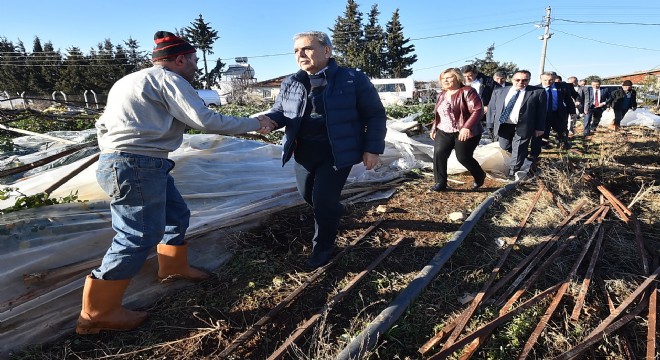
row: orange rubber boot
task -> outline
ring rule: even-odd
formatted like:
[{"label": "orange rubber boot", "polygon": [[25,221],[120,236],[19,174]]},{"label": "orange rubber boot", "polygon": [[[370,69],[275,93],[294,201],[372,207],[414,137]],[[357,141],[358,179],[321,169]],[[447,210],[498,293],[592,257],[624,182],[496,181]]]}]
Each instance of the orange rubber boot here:
[{"label": "orange rubber boot", "polygon": [[188,246],[185,242],[183,245],[176,246],[163,244],[157,244],[158,261],[159,265],[158,278],[161,283],[174,281],[178,279],[185,279],[196,282],[207,279],[210,275],[207,273],[189,266],[188,261]]},{"label": "orange rubber boot", "polygon": [[83,291],[82,308],[77,324],[76,333],[81,334],[97,334],[102,330],[120,331],[131,330],[136,328],[147,319],[149,313],[142,311],[133,311],[125,309],[122,305],[122,298],[130,280],[103,280],[95,279],[88,275],[86,279]]}]

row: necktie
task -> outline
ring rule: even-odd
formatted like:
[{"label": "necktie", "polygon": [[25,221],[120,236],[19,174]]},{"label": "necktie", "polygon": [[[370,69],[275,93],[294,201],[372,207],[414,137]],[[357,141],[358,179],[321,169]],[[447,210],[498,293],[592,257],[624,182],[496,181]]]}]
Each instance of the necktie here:
[{"label": "necktie", "polygon": [[510,99],[502,113],[498,121],[502,124],[506,122],[509,118],[515,104],[520,93],[520,90],[516,90],[516,92],[512,98]]},{"label": "necktie", "polygon": [[596,88],[595,93],[594,98],[595,96],[594,103],[595,107],[599,107],[599,90],[597,89]]},{"label": "necktie", "polygon": [[551,85],[547,90],[548,94],[548,103],[547,107],[548,111],[553,111],[553,93]]}]

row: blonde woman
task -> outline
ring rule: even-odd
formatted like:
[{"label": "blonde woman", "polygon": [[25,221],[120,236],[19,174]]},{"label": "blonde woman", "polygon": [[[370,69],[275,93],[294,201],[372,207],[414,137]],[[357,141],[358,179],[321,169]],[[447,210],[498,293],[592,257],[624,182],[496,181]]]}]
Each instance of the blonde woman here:
[{"label": "blonde woman", "polygon": [[463,76],[458,69],[450,68],[440,73],[439,80],[442,90],[438,95],[434,112],[435,116],[430,135],[434,142],[433,170],[435,183],[431,190],[439,192],[447,189],[447,161],[452,151],[455,150],[457,159],[471,174],[474,178],[473,189],[477,189],[483,185],[486,174],[473,156],[475,150],[479,143],[483,130],[480,120],[483,113],[483,107],[482,102],[476,91],[470,86],[465,85]]}]

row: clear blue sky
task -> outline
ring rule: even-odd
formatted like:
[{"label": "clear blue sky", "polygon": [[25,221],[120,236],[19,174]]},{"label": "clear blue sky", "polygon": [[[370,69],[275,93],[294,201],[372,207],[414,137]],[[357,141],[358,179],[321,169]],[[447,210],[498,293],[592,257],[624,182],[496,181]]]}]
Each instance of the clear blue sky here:
[{"label": "clear blue sky", "polygon": [[[455,1],[399,0],[358,1],[359,9],[366,19],[372,5],[377,3],[381,12],[379,23],[384,27],[395,9],[399,8],[405,36],[412,40],[419,60],[413,66],[414,80],[435,80],[440,72],[448,67],[457,67],[476,57],[483,58],[486,48],[495,43],[495,61],[516,63],[519,67],[529,69],[536,79],[539,74],[543,29],[535,27],[534,23],[541,24],[547,5],[552,8],[551,32],[552,36],[548,42],[545,70],[556,71],[565,78],[573,74],[581,78],[591,75],[610,76],[660,67],[660,4],[658,0],[599,1],[585,0],[580,1],[550,0]],[[73,45],[85,52],[107,38],[117,45],[130,38],[136,39],[144,51],[151,52],[154,31],[180,29],[191,24],[200,14],[220,36],[209,59],[221,58],[226,63],[233,63],[234,57],[247,56],[259,82],[298,70],[292,54],[292,35],[297,32],[312,30],[329,31],[338,16],[343,15],[346,5],[346,0],[306,1],[281,0],[205,1],[196,0],[182,1],[115,0],[111,1],[45,1],[25,0],[21,1],[2,1],[3,17],[0,35],[15,43],[20,39],[30,52],[35,35],[44,43],[49,41],[64,53]]]}]

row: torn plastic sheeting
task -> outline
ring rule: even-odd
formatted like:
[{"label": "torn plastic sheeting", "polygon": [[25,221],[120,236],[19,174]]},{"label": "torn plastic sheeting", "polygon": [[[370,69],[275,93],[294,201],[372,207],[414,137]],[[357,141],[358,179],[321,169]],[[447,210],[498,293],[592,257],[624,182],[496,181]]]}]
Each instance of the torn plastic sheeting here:
[{"label": "torn plastic sheeting", "polygon": [[[626,113],[621,122],[620,126],[642,126],[656,129],[660,128],[660,116],[656,115],[648,110],[647,108],[638,108],[634,111],[630,110]],[[614,110],[610,109],[604,111],[599,126],[607,127],[612,124],[614,120]]]},{"label": "torn plastic sheeting", "polygon": [[[92,259],[100,260],[110,244],[113,236],[108,199],[95,182],[95,164],[76,176],[53,193],[53,197],[62,197],[78,190],[78,197],[90,202],[57,205],[5,214],[0,221],[0,287],[4,289],[0,295],[0,353],[29,344],[52,340],[73,330],[73,324],[80,308],[80,289],[87,271],[80,272],[49,286],[25,286],[23,275],[66,266]],[[280,158],[281,146],[215,135],[193,135],[184,137],[184,144],[169,157],[177,163],[171,174],[192,212],[188,238],[195,237],[190,243],[190,262],[207,269],[217,268],[229,256],[225,248],[226,239],[214,236],[216,230],[228,226],[254,226],[274,212],[303,203],[296,190],[292,162],[282,168]],[[416,154],[428,153],[428,146],[411,140],[405,135],[390,129],[387,136],[385,153],[381,158],[384,164],[375,170],[366,171],[360,163],[353,167],[348,180],[355,183],[391,180],[403,172],[419,166]],[[146,306],[164,292],[163,288],[155,282],[155,261],[151,258],[148,265],[133,281],[126,298],[128,306]],[[8,186],[19,187],[24,194],[39,193],[78,166],[87,159],[82,159],[77,162],[30,176]]]}]

